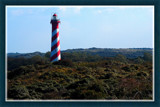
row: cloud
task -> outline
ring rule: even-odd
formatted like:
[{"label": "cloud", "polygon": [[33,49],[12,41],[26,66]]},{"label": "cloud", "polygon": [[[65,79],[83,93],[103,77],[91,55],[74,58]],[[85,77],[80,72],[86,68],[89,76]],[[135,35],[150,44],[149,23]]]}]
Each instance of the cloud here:
[{"label": "cloud", "polygon": [[16,8],[9,8],[8,11],[11,12],[11,15],[16,16],[25,15],[23,14],[27,15],[25,14],[29,15],[34,14],[44,13],[49,9],[47,8],[32,8],[26,7],[28,8],[18,8],[20,9]]},{"label": "cloud", "polygon": [[101,10],[97,10],[97,13],[102,13],[102,11]]},{"label": "cloud", "polygon": [[74,7],[74,12],[76,13],[80,13],[80,10],[84,7]]},{"label": "cloud", "polygon": [[62,7],[58,7],[60,11],[65,12],[67,7],[61,6]]},{"label": "cloud", "polygon": [[152,8],[154,7],[152,6],[119,6],[116,8],[122,9],[120,10],[130,9],[128,8],[133,8],[136,9],[134,8],[144,9],[149,8],[147,9]]},{"label": "cloud", "polygon": [[102,8],[95,11],[96,14],[100,14],[105,12],[106,14],[106,12],[109,13],[114,12],[116,10],[113,8],[110,7],[106,8]]},{"label": "cloud", "polygon": [[58,8],[60,12],[65,12],[76,13],[80,13],[80,12],[83,7],[81,6],[59,6]]},{"label": "cloud", "polygon": [[18,16],[26,14],[33,14],[33,12],[34,14],[33,9],[26,9],[28,10],[22,9],[15,9],[17,10],[12,10],[11,13],[13,16]]},{"label": "cloud", "polygon": [[108,9],[103,10],[106,12],[112,12],[116,9],[112,8],[108,8]]},{"label": "cloud", "polygon": [[22,10],[13,10],[12,9],[11,14],[17,16],[24,14],[24,11]]},{"label": "cloud", "polygon": [[153,6],[109,6],[104,8],[103,6],[102,8],[100,7],[97,8],[95,12],[97,14],[101,14],[107,12],[108,13],[117,12],[115,11],[120,10],[124,11],[130,9],[149,9],[149,11],[152,11],[153,10]]}]

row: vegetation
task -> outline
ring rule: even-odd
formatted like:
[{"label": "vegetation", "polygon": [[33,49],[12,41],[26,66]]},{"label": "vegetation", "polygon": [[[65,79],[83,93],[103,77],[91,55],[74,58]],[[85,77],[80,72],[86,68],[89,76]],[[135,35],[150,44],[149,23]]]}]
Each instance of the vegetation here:
[{"label": "vegetation", "polygon": [[[140,56],[140,57],[144,57],[143,56],[145,52],[151,54],[152,54],[152,48],[124,48],[120,49],[122,48],[118,49],[106,48],[96,48],[92,47],[94,48],[84,49],[70,49],[62,51],[61,50],[62,55],[64,53],[76,53],[74,52],[78,53],[81,52],[79,53],[94,55],[98,55],[102,57],[114,57],[118,54],[124,55],[125,57],[130,58],[136,58]],[[6,54],[10,57],[19,58],[19,57],[30,58],[37,55],[42,57],[47,54],[39,52],[35,52],[33,53],[10,53]],[[69,57],[68,55],[67,57]]]},{"label": "vegetation", "polygon": [[7,87],[8,99],[27,99],[32,100],[41,99],[45,100],[50,99],[54,100],[55,99],[116,99],[124,99],[128,100],[145,99],[152,99],[152,79],[153,81],[152,74],[153,70],[152,65],[152,54],[148,52],[144,52],[143,55],[135,58],[129,58],[122,54],[118,54],[113,57],[104,57],[85,52],[78,52],[62,52],[62,60],[54,63],[50,63],[49,59],[50,55],[50,52],[45,53],[43,56],[38,55],[27,58],[21,57],[8,57],[8,68],[7,77],[8,75]]}]

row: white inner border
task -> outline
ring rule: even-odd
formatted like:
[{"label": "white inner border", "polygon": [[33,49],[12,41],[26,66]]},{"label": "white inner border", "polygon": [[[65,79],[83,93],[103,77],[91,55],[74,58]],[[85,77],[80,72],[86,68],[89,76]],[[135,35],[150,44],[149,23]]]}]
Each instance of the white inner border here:
[{"label": "white inner border", "polygon": [[[155,8],[154,5],[147,5],[149,6],[141,5],[136,6],[132,5],[123,5],[119,6],[113,5],[109,5],[93,6],[94,5],[77,6],[69,5],[65,6],[61,5],[56,5],[58,6],[54,5],[53,6],[51,5],[47,6],[39,5],[32,6],[26,5],[20,5],[22,6],[16,5],[6,5],[5,8],[5,20],[6,18],[5,23],[5,43],[6,41],[5,47],[6,45],[5,52],[6,52],[5,55],[5,101],[8,102],[154,102],[155,100],[155,71],[154,66],[155,68],[154,61],[154,60],[155,51],[154,46],[155,48],[154,43],[155,36],[154,31],[155,31],[154,28],[154,12]],[[7,97],[7,7],[27,7],[25,8],[32,7],[36,7],[34,8],[39,7],[130,7],[134,8],[139,7],[153,7],[153,26],[152,24],[153,30],[153,35],[152,33],[153,38],[152,41],[153,45],[152,49],[153,47],[153,58],[152,56],[153,64],[153,69],[152,78],[153,76],[152,85],[152,95],[153,93],[152,98],[154,99],[150,100],[122,100],[124,99],[117,100],[111,99],[113,100],[72,100],[74,99],[70,100],[8,100]]]}]

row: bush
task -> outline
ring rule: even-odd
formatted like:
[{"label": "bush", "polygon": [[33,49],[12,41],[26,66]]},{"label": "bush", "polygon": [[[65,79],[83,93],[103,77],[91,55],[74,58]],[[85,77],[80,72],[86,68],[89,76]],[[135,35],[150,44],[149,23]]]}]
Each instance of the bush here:
[{"label": "bush", "polygon": [[12,87],[8,89],[8,98],[17,99],[29,99],[30,97],[28,90],[25,86],[17,85],[19,86],[12,86]]},{"label": "bush", "polygon": [[34,66],[33,65],[29,65],[27,66],[21,66],[18,68],[12,71],[8,72],[8,79],[12,79],[18,76],[27,74],[27,73],[31,72],[35,72],[36,70]]},{"label": "bush", "polygon": [[30,86],[28,86],[28,89],[33,91],[34,90],[36,91],[34,92],[44,93],[53,92],[57,92],[58,90],[56,89],[62,87],[58,84],[56,83],[58,82],[52,81],[46,81],[44,82],[40,82],[33,84]]},{"label": "bush", "polygon": [[131,68],[128,66],[124,66],[126,67],[122,67],[121,69],[127,72],[131,72]]},{"label": "bush", "polygon": [[101,92],[97,92],[94,90],[87,90],[79,88],[77,89],[75,89],[75,91],[71,93],[70,98],[71,99],[105,99],[105,95]]},{"label": "bush", "polygon": [[[152,83],[153,79],[152,76],[153,72],[152,63],[144,60],[140,57],[143,63],[135,63],[135,58],[131,59],[127,59],[122,55],[117,55],[115,60],[115,57],[109,58],[105,58],[99,61],[93,57],[88,57],[88,54],[83,55],[82,53],[76,53],[71,56],[69,56],[73,53],[68,54],[68,56],[63,60],[52,63],[49,62],[42,63],[51,57],[49,52],[42,56],[44,57],[37,56],[30,58],[23,59],[26,65],[20,67],[21,63],[23,63],[22,59],[17,63],[19,66],[14,68],[14,65],[11,66],[12,69],[8,71],[8,78],[7,82],[8,88],[8,98],[11,99],[46,99],[44,100],[51,99],[91,99],[152,99]],[[8,59],[11,61],[15,63],[12,59]],[[71,62],[75,60],[77,62]],[[72,60],[67,60],[70,59]]]},{"label": "bush", "polygon": [[62,60],[52,63],[56,65],[60,65],[72,67],[73,65],[72,61],[68,59],[64,59],[66,60]]},{"label": "bush", "polygon": [[144,72],[140,72],[136,74],[138,75],[136,76],[140,76],[140,77],[144,76],[148,76],[148,74]]}]

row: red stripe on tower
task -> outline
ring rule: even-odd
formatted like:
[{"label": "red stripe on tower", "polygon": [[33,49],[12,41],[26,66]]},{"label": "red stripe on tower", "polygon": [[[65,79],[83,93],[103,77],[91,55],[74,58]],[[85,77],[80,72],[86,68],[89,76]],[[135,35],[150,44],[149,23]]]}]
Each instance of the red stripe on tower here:
[{"label": "red stripe on tower", "polygon": [[52,18],[50,23],[52,24],[52,35],[51,39],[52,37],[51,46],[51,50],[50,61],[53,62],[60,60],[61,60],[60,47],[59,32],[59,24],[60,22],[58,18],[57,20],[57,16],[55,13]]}]

